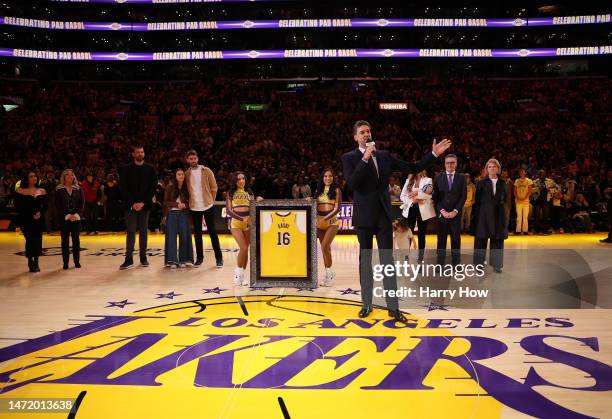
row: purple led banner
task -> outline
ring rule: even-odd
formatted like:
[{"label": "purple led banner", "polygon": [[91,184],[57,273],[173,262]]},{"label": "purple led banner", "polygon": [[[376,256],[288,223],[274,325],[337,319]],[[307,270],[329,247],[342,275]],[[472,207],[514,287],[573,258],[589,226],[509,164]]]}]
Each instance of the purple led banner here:
[{"label": "purple led banner", "polygon": [[226,3],[237,2],[263,2],[284,1],[288,0],[48,0],[54,2],[77,3],[103,3],[126,4],[171,4],[194,3],[217,3],[222,2]]},{"label": "purple led banner", "polygon": [[276,20],[211,21],[188,21],[137,23],[62,21],[52,21],[11,17],[0,17],[0,24],[15,26],[59,30],[90,30],[94,31],[109,30],[138,31],[156,31],[213,30],[250,29],[331,28],[349,27],[356,28],[397,27],[505,27],[528,26],[547,26],[577,24],[600,24],[611,23],[610,14],[605,15],[596,15],[538,18],[481,19],[447,18],[442,19],[432,18],[402,19],[311,19]]},{"label": "purple led banner", "polygon": [[305,59],[318,58],[322,59],[333,58],[438,58],[446,57],[465,58],[482,58],[486,57],[501,58],[546,57],[571,56],[604,55],[612,54],[612,45],[604,46],[556,48],[514,49],[318,49],[296,50],[258,50],[214,51],[150,52],[66,52],[3,48],[0,49],[0,56],[40,59],[59,60],[126,61],[212,60],[221,59],[283,59],[298,58]]}]

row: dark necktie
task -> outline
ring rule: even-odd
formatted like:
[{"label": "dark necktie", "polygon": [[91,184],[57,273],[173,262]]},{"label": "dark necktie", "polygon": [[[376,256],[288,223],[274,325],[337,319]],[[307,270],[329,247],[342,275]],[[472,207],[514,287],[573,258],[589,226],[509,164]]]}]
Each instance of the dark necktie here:
[{"label": "dark necktie", "polygon": [[377,178],[379,177],[379,173],[375,163],[374,164],[374,159],[372,155],[368,161],[368,165],[369,164],[376,174]]},{"label": "dark necktie", "polygon": [[453,176],[452,174],[448,174],[448,182],[449,192],[452,188],[453,180]]}]

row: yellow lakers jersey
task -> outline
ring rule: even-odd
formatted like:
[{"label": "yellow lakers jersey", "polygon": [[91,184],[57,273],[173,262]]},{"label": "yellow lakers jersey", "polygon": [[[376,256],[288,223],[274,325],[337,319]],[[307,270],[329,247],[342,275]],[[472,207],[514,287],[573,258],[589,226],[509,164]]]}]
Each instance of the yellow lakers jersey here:
[{"label": "yellow lakers jersey", "polygon": [[237,189],[234,193],[232,197],[231,203],[233,212],[242,217],[248,216],[250,211],[249,203],[251,196],[243,189]]},{"label": "yellow lakers jersey", "polygon": [[260,273],[262,277],[307,277],[307,239],[306,230],[302,231],[297,222],[298,212],[303,212],[305,217],[305,211],[289,211],[285,213],[270,212],[261,212],[268,217],[269,225],[265,222],[266,216],[260,217]]},{"label": "yellow lakers jersey", "polygon": [[335,204],[335,198],[334,200],[330,199],[328,195],[329,191],[329,186],[325,186],[324,190],[317,198],[317,202],[321,204]]}]

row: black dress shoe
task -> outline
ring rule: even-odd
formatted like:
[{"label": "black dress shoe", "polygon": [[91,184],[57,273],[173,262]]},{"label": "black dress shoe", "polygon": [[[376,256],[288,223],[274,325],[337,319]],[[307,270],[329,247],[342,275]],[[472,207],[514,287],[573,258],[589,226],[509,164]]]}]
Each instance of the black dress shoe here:
[{"label": "black dress shoe", "polygon": [[405,323],[407,322],[407,319],[399,309],[395,310],[388,310],[388,312],[389,316],[400,322]]},{"label": "black dress shoe", "polygon": [[497,273],[502,273],[502,269],[500,268],[494,268],[494,271]]},{"label": "black dress shoe", "polygon": [[64,263],[63,265],[63,269],[65,270],[69,269],[69,267],[68,263]]},{"label": "black dress shoe", "polygon": [[200,268],[202,266],[203,260],[198,258],[194,264],[195,269],[196,268]]},{"label": "black dress shoe", "polygon": [[80,267],[81,269],[81,264],[79,262],[75,262],[75,268],[79,269]]},{"label": "black dress shoe", "polygon": [[120,265],[119,269],[121,270],[125,270],[130,269],[134,267],[133,261],[130,259],[126,259],[122,265]]},{"label": "black dress shoe", "polygon": [[363,305],[361,309],[358,314],[360,318],[364,318],[368,316],[372,311],[372,306],[370,305]]}]

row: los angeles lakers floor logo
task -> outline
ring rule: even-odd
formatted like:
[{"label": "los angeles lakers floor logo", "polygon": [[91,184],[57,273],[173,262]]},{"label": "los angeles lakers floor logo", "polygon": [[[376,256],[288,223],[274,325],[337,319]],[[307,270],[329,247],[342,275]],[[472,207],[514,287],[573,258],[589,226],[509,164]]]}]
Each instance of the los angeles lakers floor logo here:
[{"label": "los angeles lakers floor logo", "polygon": [[[354,318],[360,303],[345,300],[307,296],[255,296],[225,297],[176,303],[143,310],[124,316],[106,316],[89,323],[16,345],[0,349],[0,398],[75,397],[85,389],[87,394],[78,412],[78,418],[214,418],[218,417],[255,418],[282,417],[277,398],[282,397],[292,417],[326,418],[385,417],[500,417],[504,405],[523,413],[540,417],[585,417],[537,391],[535,387],[544,386],[589,392],[609,391],[612,387],[611,367],[601,362],[549,346],[544,339],[554,336],[598,350],[596,337],[582,338],[543,330],[541,335],[530,335],[509,343],[482,336],[456,336],[438,327],[440,323],[414,317],[405,325],[389,320],[383,311],[375,311],[374,316],[365,320]],[[543,359],[577,369],[592,377],[588,386],[574,388],[551,383],[532,369],[520,380],[504,374],[502,369],[492,368],[490,360],[505,353],[511,343]],[[549,325],[568,326],[557,319],[546,319]],[[44,417],[66,417],[52,414]]]}]

